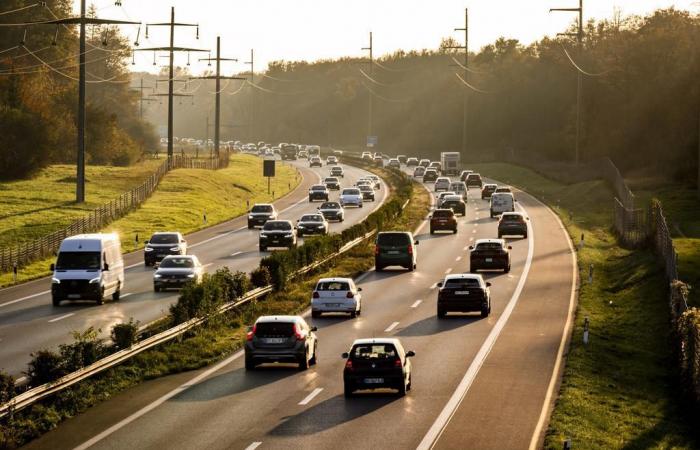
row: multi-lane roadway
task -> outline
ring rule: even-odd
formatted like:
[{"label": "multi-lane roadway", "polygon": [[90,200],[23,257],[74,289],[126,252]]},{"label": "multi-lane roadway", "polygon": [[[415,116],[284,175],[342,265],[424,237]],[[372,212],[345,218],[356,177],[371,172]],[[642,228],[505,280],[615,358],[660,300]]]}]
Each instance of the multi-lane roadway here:
[{"label": "multi-lane roadway", "polygon": [[[0,290],[0,368],[20,378],[30,358],[30,353],[42,349],[54,349],[60,344],[72,342],[71,332],[84,330],[91,326],[102,331],[102,336],[108,336],[112,326],[133,318],[143,324],[160,318],[167,314],[170,305],[177,300],[177,291],[154,293],[153,288],[153,268],[144,267],[142,250],[125,256],[125,282],[120,301],[97,306],[92,302],[63,302],[60,307],[52,306],[50,291],[50,277],[6,289]],[[248,272],[258,266],[260,258],[268,253],[260,253],[258,247],[258,229],[247,230],[245,215],[236,219],[187,236],[189,246],[188,253],[197,255],[207,271],[212,272],[223,266]],[[295,191],[275,203],[280,219],[288,219],[294,222],[305,213],[314,212],[320,203],[308,203],[308,188],[328,175],[329,167],[309,169],[306,161],[300,160],[294,163],[301,171],[304,180]],[[347,208],[343,223],[331,222],[330,232],[337,232],[360,221],[385,200],[388,190],[384,187],[377,192],[375,202],[367,202],[364,208]],[[369,173],[358,168],[346,167],[345,176],[341,182],[341,186],[351,186],[357,179]],[[331,191],[331,200],[337,200],[338,191]]]},{"label": "multi-lane roadway", "polygon": [[[389,448],[524,449],[538,446],[553,397],[570,324],[576,283],[576,266],[569,238],[557,217],[541,203],[525,193],[517,192],[518,205],[530,218],[529,239],[508,239],[513,249],[511,273],[484,273],[491,284],[492,314],[485,320],[475,315],[436,317],[437,282],[447,274],[469,271],[469,245],[477,239],[496,237],[496,220],[489,218],[488,205],[472,188],[466,216],[459,218],[459,234],[429,234],[425,220],[417,231],[418,269],[411,273],[404,270],[369,271],[356,282],[363,288],[363,315],[356,319],[329,317],[308,320],[319,329],[318,365],[302,373],[294,367],[263,367],[254,371],[246,371],[239,351],[213,367],[148,382],[103,403],[30,444],[29,448],[159,448],[266,449]],[[348,350],[354,339],[375,336],[400,337],[406,350],[414,350],[412,390],[402,399],[392,394],[362,395],[348,399],[343,394],[341,353]]]}]

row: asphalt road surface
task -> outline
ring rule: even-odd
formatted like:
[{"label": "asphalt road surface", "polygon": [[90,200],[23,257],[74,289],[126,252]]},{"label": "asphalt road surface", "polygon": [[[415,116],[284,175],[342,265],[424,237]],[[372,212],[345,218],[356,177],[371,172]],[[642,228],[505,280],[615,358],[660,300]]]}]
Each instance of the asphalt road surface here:
[{"label": "asphalt road surface", "polygon": [[[125,285],[122,289],[121,299],[117,302],[106,301],[104,305],[97,305],[93,302],[76,302],[64,301],[59,308],[52,305],[50,293],[50,277],[0,290],[0,368],[20,378],[30,358],[30,353],[45,348],[55,349],[59,344],[72,342],[71,331],[84,330],[91,326],[102,330],[102,336],[108,336],[113,325],[133,318],[144,324],[160,318],[168,313],[169,306],[177,300],[178,292],[173,290],[158,293],[154,293],[152,278],[154,269],[143,265],[143,251],[138,251],[125,256]],[[212,272],[223,266],[248,272],[257,267],[261,258],[269,252],[259,253],[258,244],[259,229],[247,230],[247,216],[243,216],[187,236],[188,253],[197,255],[207,271]],[[300,160],[294,163],[301,170],[303,180],[298,188],[275,203],[280,218],[295,221],[305,213],[315,212],[320,202],[308,203],[308,188],[322,177],[328,176],[328,167],[309,169],[306,161]],[[376,202],[366,202],[363,208],[347,208],[344,223],[330,222],[330,232],[337,232],[359,222],[384,201],[387,195],[387,190],[384,184],[376,193]],[[351,186],[359,178],[369,173],[361,169],[345,166],[345,178],[341,178],[341,186]],[[331,191],[331,200],[337,200],[339,191]]]},{"label": "asphalt road surface", "polygon": [[[384,448],[507,449],[525,449],[539,445],[557,383],[560,358],[568,335],[577,271],[569,239],[559,220],[549,209],[525,193],[516,193],[519,207],[531,218],[529,239],[508,239],[513,248],[511,273],[484,273],[485,278],[492,283],[492,314],[484,320],[477,315],[453,315],[439,321],[436,316],[436,283],[449,273],[467,272],[469,268],[468,246],[476,239],[496,237],[496,220],[489,218],[488,205],[473,188],[466,217],[459,219],[459,234],[429,234],[425,221],[418,230],[418,263],[416,272],[389,269],[383,273],[369,272],[358,280],[363,290],[363,314],[360,318],[328,317],[308,320],[319,328],[318,364],[301,373],[293,366],[277,365],[246,373],[240,351],[213,367],[148,382],[102,403],[32,443],[29,448],[64,448],[273,449]],[[403,399],[391,394],[368,394],[346,399],[343,395],[341,352],[347,351],[355,338],[390,335],[401,339],[406,350],[414,350],[412,390]]]}]

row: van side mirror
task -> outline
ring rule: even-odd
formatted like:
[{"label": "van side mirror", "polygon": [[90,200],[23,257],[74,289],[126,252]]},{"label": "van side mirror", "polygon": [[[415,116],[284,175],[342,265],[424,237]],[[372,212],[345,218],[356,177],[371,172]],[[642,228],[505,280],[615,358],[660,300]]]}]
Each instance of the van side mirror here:
[{"label": "van side mirror", "polygon": [[109,271],[109,264],[105,263],[104,262],[103,269],[101,270],[105,271]]},{"label": "van side mirror", "polygon": [[52,273],[55,269],[55,264],[52,263],[50,266],[50,271],[52,271]]},{"label": "van side mirror", "polygon": [[413,351],[409,351],[404,355],[408,358],[409,357],[413,357],[415,356],[415,352]]},{"label": "van side mirror", "polygon": [[314,332],[318,330],[319,329],[315,326],[311,326],[313,327],[310,327],[310,331]]},{"label": "van side mirror", "polygon": [[493,284],[490,282],[486,282],[486,286],[489,287]]},{"label": "van side mirror", "polygon": [[358,287],[357,290],[359,292],[361,292],[363,289],[360,287]]},{"label": "van side mirror", "polygon": [[419,241],[417,239],[414,243],[414,245],[419,245]]},{"label": "van side mirror", "polygon": [[184,240],[183,238],[180,242],[180,243],[185,244],[186,242],[185,238]]},{"label": "van side mirror", "polygon": [[341,357],[344,359],[348,359],[349,357],[349,353],[347,352],[343,352],[345,353],[342,353]]},{"label": "van side mirror", "polygon": [[510,250],[512,250],[512,246],[509,245],[507,248]]}]

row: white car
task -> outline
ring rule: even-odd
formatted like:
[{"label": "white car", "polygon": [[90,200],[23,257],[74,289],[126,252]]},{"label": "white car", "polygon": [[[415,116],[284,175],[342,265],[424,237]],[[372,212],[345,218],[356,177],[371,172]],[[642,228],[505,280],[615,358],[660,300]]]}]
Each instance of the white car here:
[{"label": "white car", "polygon": [[449,190],[451,182],[450,178],[444,177],[439,177],[436,181],[434,190],[436,192]]},{"label": "white car", "polygon": [[381,187],[381,179],[376,175],[369,175],[366,177],[374,182],[374,188],[376,189],[380,189]]},{"label": "white car", "polygon": [[328,156],[326,160],[326,164],[329,165],[337,164],[338,161],[336,156],[331,155],[329,156]]},{"label": "white car", "polygon": [[361,314],[361,288],[356,287],[352,278],[324,278],[319,280],[313,292],[311,301],[312,317],[316,318],[321,316],[322,313],[349,313],[353,318]]},{"label": "white car", "polygon": [[349,205],[354,205],[360,208],[364,207],[363,206],[363,201],[361,191],[357,188],[346,188],[341,191],[339,200],[341,205],[343,208]]}]

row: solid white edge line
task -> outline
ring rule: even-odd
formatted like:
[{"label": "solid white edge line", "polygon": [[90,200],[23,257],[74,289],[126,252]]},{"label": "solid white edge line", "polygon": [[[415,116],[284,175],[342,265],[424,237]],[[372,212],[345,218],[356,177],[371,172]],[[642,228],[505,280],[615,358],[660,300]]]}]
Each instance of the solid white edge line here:
[{"label": "solid white edge line", "polygon": [[40,296],[47,294],[51,292],[50,290],[46,290],[41,292],[10,301],[0,304],[0,308],[13,304],[26,300]]},{"label": "solid white edge line", "polygon": [[420,300],[416,300],[411,306],[411,308],[417,308],[422,302],[422,300],[418,299]]},{"label": "solid white edge line", "polygon": [[[467,371],[447,403],[417,447],[418,450],[430,450],[436,444],[447,425],[463,400],[495,343],[510,317],[519,299],[528,276],[534,251],[534,234],[532,230],[532,223],[528,221],[528,252],[524,268],[518,283],[512,296],[501,315],[474,358]],[[519,208],[525,211],[521,204]]]},{"label": "solid white edge line", "polygon": [[52,323],[57,322],[64,319],[72,316],[76,314],[74,313],[69,313],[67,314],[66,314],[50,320],[48,320],[48,323]]},{"label": "solid white edge line", "polygon": [[315,397],[323,391],[323,388],[316,388],[308,395],[301,401],[297,404],[303,406],[308,404]]},{"label": "solid white edge line", "polygon": [[559,379],[559,375],[563,361],[563,355],[569,341],[576,301],[577,297],[576,292],[579,286],[578,273],[578,266],[575,249],[572,244],[569,234],[559,216],[543,203],[535,198],[536,201],[544,206],[555,218],[558,222],[561,229],[564,233],[569,247],[572,258],[572,283],[567,318],[557,354],[557,356],[538,421],[530,441],[529,450],[536,450],[538,444],[543,430],[544,425],[548,418],[552,399],[556,385]]},{"label": "solid white edge line", "polygon": [[387,328],[383,331],[387,333],[390,332],[394,329],[399,325],[399,322],[393,322],[392,324],[387,327]]},{"label": "solid white edge line", "polygon": [[254,450],[258,448],[262,443],[261,441],[251,443],[247,448],[246,446],[245,450]]},{"label": "solid white edge line", "polygon": [[231,356],[198,375],[175,389],[162,396],[153,402],[134,413],[80,445],[74,448],[74,450],[85,450],[134,421],[156,408],[171,398],[183,392],[222,368],[226,366],[242,356],[244,352],[241,350]]},{"label": "solid white edge line", "polygon": [[133,295],[133,293],[124,293],[126,294],[121,294],[120,298],[123,298]]}]

